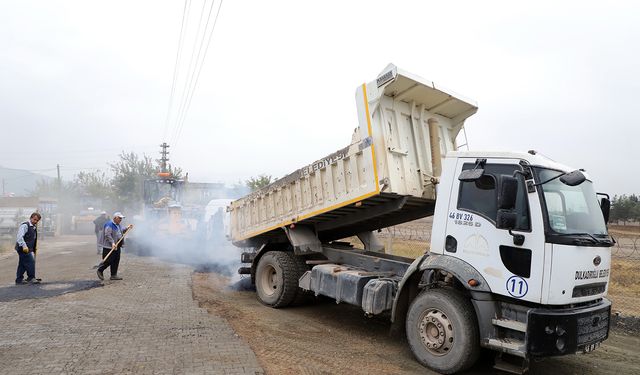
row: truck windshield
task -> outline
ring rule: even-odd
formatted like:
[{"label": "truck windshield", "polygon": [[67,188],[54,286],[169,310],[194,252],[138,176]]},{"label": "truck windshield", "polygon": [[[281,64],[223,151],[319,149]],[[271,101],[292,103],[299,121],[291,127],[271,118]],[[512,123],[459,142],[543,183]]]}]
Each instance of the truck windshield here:
[{"label": "truck windshield", "polygon": [[563,183],[558,179],[552,179],[564,173],[559,171],[541,168],[534,168],[539,182],[552,180],[539,186],[542,190],[547,214],[546,220],[548,229],[547,238],[548,242],[569,244],[611,246],[612,242],[609,237],[606,226],[592,183],[587,180],[576,186],[569,186]]},{"label": "truck windshield", "polygon": [[180,200],[180,189],[182,181],[168,180],[144,180],[144,192],[145,202],[153,204],[158,207],[162,206],[166,206],[170,203],[175,202]]}]

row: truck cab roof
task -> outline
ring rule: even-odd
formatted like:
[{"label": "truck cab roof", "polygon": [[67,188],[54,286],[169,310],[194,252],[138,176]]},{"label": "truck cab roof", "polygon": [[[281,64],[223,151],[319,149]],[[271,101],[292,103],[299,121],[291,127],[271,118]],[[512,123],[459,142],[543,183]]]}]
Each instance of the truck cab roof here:
[{"label": "truck cab roof", "polygon": [[503,159],[518,159],[527,161],[530,165],[552,169],[564,172],[569,172],[577,169],[557,162],[541,154],[534,151],[528,152],[493,151],[492,151],[454,151],[447,153],[446,158],[480,158]]}]

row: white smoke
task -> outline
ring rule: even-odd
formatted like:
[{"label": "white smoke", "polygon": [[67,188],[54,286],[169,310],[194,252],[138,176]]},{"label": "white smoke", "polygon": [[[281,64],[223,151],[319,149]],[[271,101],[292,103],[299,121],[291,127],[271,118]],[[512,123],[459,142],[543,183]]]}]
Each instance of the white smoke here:
[{"label": "white smoke", "polygon": [[229,217],[226,207],[232,201],[228,199],[216,199],[209,202],[201,216],[196,218],[184,216],[177,224],[170,225],[168,215],[161,216],[155,219],[137,217],[133,217],[134,228],[128,236],[124,246],[126,251],[143,256],[152,256],[168,262],[186,264],[192,266],[197,270],[213,271],[238,279],[237,269],[241,266],[239,249],[231,244],[227,237],[229,226]]}]

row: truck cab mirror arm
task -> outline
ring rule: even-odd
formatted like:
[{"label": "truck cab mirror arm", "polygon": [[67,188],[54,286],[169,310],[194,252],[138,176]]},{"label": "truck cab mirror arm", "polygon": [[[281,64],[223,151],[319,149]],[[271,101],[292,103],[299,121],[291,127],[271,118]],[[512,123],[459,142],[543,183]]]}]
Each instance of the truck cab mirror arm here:
[{"label": "truck cab mirror arm", "polygon": [[523,245],[525,240],[525,236],[521,234],[513,233],[512,230],[515,229],[517,221],[517,214],[513,210],[500,208],[497,212],[496,223],[496,227],[499,229],[508,229],[509,234],[513,236],[513,241],[514,245],[521,246]]},{"label": "truck cab mirror arm", "polygon": [[610,199],[608,194],[604,193],[596,193],[597,196],[603,196],[600,200],[600,206],[603,216],[606,225],[607,224],[608,224],[610,216],[610,212],[611,204]]}]

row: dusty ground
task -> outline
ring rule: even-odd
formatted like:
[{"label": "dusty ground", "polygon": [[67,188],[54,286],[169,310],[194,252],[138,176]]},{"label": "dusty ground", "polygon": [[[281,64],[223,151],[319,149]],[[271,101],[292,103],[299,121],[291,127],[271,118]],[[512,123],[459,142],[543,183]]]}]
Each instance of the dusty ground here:
[{"label": "dusty ground", "polygon": [[[383,318],[366,319],[358,308],[329,301],[320,301],[304,306],[276,310],[259,304],[253,291],[230,287],[228,278],[215,273],[193,273],[193,297],[210,312],[225,317],[238,334],[249,343],[267,374],[426,374],[433,373],[417,364],[402,335],[389,335],[391,324]],[[613,331],[610,337],[598,350],[590,354],[548,359],[531,365],[531,374],[625,374],[640,373],[640,338],[636,335]],[[493,374],[491,355],[486,355],[469,373],[474,374]]]}]

